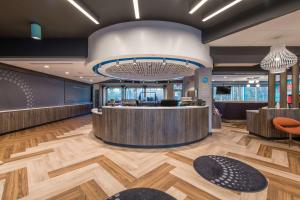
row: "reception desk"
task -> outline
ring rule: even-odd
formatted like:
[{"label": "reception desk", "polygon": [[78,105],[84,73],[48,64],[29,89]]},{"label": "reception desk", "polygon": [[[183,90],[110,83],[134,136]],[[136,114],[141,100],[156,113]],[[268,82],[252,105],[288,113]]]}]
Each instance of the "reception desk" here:
[{"label": "reception desk", "polygon": [[95,136],[107,143],[116,145],[134,147],[168,147],[177,146],[194,143],[204,138],[209,135],[208,126],[208,114],[209,116],[208,106],[196,106],[174,107],[126,107],[118,106],[116,107],[106,106],[102,108],[102,112],[98,112],[97,109],[92,111],[93,115],[93,131]]}]

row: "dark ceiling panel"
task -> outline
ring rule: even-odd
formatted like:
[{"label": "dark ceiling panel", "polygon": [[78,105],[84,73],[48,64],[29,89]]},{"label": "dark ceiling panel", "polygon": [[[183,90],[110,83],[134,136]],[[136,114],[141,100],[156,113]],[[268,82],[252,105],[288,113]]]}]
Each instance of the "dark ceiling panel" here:
[{"label": "dark ceiling panel", "polygon": [[0,39],[0,57],[87,57],[88,53],[88,42],[86,38],[81,39],[79,38],[56,38],[54,39],[35,40],[29,39]]},{"label": "dark ceiling panel", "polygon": [[134,10],[132,2],[132,0],[82,0],[83,3],[98,17],[100,24],[98,28],[102,28],[110,25],[123,22],[132,21],[135,19],[134,16]]},{"label": "dark ceiling panel", "polygon": [[241,67],[243,66],[237,67],[214,67],[212,73],[214,75],[251,75],[267,75],[268,73],[267,71],[262,69],[259,65],[255,65],[257,66],[249,67]]},{"label": "dark ceiling panel", "polygon": [[89,33],[97,29],[96,25],[88,19],[80,14],[74,7],[65,0],[27,0],[23,1],[17,0],[11,0],[7,1],[1,1],[0,12],[0,25],[1,23],[0,37],[5,38],[30,38],[30,22],[36,22],[42,25],[43,36],[46,38],[86,37]]},{"label": "dark ceiling panel", "polygon": [[[270,49],[270,47],[210,47],[210,54],[214,62],[214,64],[223,63],[260,63],[263,58],[269,53]],[[299,57],[300,57],[300,47],[287,47],[288,49],[294,53]]]},{"label": "dark ceiling panel", "polygon": [[[86,38],[94,31],[107,26],[118,23],[135,20],[132,0],[79,0],[97,16],[101,25],[96,25],[77,10],[66,0],[2,0],[0,4],[0,38],[30,38],[30,22],[36,22],[41,24],[43,29],[43,36],[46,38]],[[267,19],[272,19],[273,17],[291,12],[291,9],[282,9],[282,11],[271,12],[272,9],[279,5],[285,8],[284,6],[291,7],[295,10],[300,2],[299,0],[245,0],[216,17],[206,22],[202,22],[201,19],[234,0],[210,0],[193,15],[188,14],[188,12],[194,4],[200,0],[139,0],[141,20],[160,20],[171,21],[190,25],[202,30],[204,33],[204,41],[207,42],[250,25],[255,24],[266,19],[260,15],[258,17],[259,12],[270,11]],[[246,19],[251,18],[251,23]]]}]

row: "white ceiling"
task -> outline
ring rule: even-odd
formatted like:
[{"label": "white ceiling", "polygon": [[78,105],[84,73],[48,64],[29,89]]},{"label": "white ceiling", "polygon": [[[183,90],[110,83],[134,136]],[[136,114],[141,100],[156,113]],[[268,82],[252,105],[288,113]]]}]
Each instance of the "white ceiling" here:
[{"label": "white ceiling", "polygon": [[[268,81],[268,76],[266,75],[213,75],[212,77],[212,81],[215,82],[244,82],[248,81],[249,77],[251,79],[256,79],[260,81]],[[276,78],[276,81],[280,81],[280,76],[278,73],[275,78]],[[288,80],[292,80],[292,75],[288,75],[287,78]],[[300,76],[299,77],[300,79]]]},{"label": "white ceiling", "polygon": [[246,78],[253,78],[257,79],[261,81],[266,81],[268,80],[268,76],[264,75],[213,75],[212,77],[212,81],[215,82],[245,82],[249,79]]},{"label": "white ceiling", "polygon": [[[2,58],[0,62],[15,66],[26,69],[40,72],[68,79],[70,79],[86,83],[94,83],[104,81],[108,79],[96,74],[90,68],[86,67],[85,63],[85,59],[75,58],[69,59],[71,58],[56,58],[51,59],[47,58],[46,59],[40,58],[23,59],[13,58],[4,59]],[[50,68],[45,68],[46,64]],[[70,74],[66,74],[67,71]]]},{"label": "white ceiling", "polygon": [[247,29],[241,31],[222,38],[209,43],[210,46],[270,46],[276,44],[285,44],[288,46],[300,46],[300,10],[297,11],[278,18],[268,21]]}]

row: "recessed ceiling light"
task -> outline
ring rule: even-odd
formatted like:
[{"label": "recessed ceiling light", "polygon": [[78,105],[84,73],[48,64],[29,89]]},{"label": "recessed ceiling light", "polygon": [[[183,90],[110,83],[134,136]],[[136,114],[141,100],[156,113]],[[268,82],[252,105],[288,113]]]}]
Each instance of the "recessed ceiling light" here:
[{"label": "recessed ceiling light", "polygon": [[224,79],[227,79],[227,76],[224,76]]},{"label": "recessed ceiling light", "polygon": [[135,14],[135,18],[137,19],[140,19],[140,15],[139,10],[138,0],[133,0],[134,10]]},{"label": "recessed ceiling light", "polygon": [[212,18],[228,9],[238,3],[242,1],[243,0],[236,0],[234,1],[229,4],[228,4],[215,12],[208,16],[201,20],[204,22]]},{"label": "recessed ceiling light", "polygon": [[250,84],[248,84],[245,86],[249,88],[250,86]]},{"label": "recessed ceiling light", "polygon": [[133,61],[133,65],[137,65],[136,60],[135,58]]},{"label": "recessed ceiling light", "polygon": [[49,65],[45,65],[44,68],[50,68],[50,66]]},{"label": "recessed ceiling light", "polygon": [[256,84],[256,87],[260,87],[260,84]]},{"label": "recessed ceiling light", "polygon": [[202,0],[198,2],[189,12],[189,14],[193,14],[195,12],[209,0]]},{"label": "recessed ceiling light", "polygon": [[67,75],[71,74],[69,72],[65,72],[66,76]]},{"label": "recessed ceiling light", "polygon": [[83,79],[82,75],[81,77],[80,75],[80,79]]},{"label": "recessed ceiling light", "polygon": [[91,82],[93,82],[93,79],[88,80]]},{"label": "recessed ceiling light", "polygon": [[73,0],[68,0],[69,4],[70,3],[82,13],[92,21],[96,24],[100,24],[99,23],[95,17],[94,17],[89,13],[81,6],[76,2]]}]

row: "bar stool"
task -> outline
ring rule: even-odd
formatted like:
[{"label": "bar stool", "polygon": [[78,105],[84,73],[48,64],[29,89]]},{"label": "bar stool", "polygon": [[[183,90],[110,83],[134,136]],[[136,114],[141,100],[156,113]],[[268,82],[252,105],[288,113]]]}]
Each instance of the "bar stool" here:
[{"label": "bar stool", "polygon": [[292,135],[300,135],[300,122],[294,119],[283,117],[275,117],[277,118],[273,118],[273,124],[275,127],[275,128],[288,134],[289,134],[289,147],[291,146],[292,140]]}]

